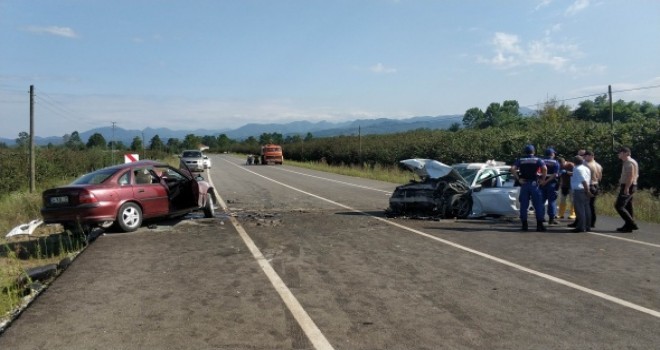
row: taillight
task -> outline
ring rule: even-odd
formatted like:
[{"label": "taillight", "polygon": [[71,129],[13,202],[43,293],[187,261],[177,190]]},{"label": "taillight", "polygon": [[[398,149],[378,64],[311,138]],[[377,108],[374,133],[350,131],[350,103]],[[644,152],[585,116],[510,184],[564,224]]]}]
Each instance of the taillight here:
[{"label": "taillight", "polygon": [[98,202],[98,199],[91,192],[85,191],[81,191],[79,194],[78,199],[80,204],[87,203],[93,203]]}]

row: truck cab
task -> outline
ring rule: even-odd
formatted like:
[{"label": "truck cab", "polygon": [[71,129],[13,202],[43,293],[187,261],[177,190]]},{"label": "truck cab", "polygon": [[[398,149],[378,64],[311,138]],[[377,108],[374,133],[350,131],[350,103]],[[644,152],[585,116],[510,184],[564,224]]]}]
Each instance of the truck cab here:
[{"label": "truck cab", "polygon": [[260,158],[261,164],[275,164],[282,165],[283,161],[283,157],[282,148],[280,145],[272,144],[266,144],[261,147],[261,153]]}]

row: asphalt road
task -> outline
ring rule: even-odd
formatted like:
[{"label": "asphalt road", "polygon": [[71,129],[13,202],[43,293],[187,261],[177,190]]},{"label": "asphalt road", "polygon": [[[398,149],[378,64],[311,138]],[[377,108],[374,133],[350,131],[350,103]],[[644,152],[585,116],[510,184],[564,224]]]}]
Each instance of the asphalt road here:
[{"label": "asphalt road", "polygon": [[158,223],[156,229],[144,227],[132,234],[108,233],[96,240],[0,337],[0,349],[492,349],[656,349],[660,343],[660,225],[643,224],[634,234],[615,233],[621,219],[600,217],[594,233],[569,233],[566,227],[551,227],[547,233],[519,232],[517,223],[504,220],[458,220],[426,221],[384,218],[383,211],[396,184],[365,180],[283,166],[246,166],[243,159],[215,154],[209,175],[228,211],[208,220],[195,215],[180,221]]}]

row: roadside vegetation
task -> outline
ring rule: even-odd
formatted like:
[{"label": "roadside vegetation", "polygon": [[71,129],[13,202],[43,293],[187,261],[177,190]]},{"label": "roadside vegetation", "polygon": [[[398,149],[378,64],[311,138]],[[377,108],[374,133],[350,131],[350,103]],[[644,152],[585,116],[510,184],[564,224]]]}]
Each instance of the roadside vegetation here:
[{"label": "roadside vegetation", "polygon": [[[540,154],[547,147],[553,147],[560,156],[570,160],[580,148],[595,151],[596,159],[604,168],[603,191],[597,202],[599,214],[617,216],[613,209],[621,166],[615,151],[621,145],[629,146],[640,167],[639,191],[635,196],[635,215],[640,221],[660,222],[657,180],[660,176],[660,107],[647,102],[616,101],[611,109],[605,95],[592,100],[584,100],[575,110],[554,101],[546,102],[533,116],[522,116],[517,101],[492,102],[484,111],[476,107],[467,110],[461,123],[456,123],[446,130],[421,129],[393,134],[361,134],[358,130],[352,135],[318,138],[311,134],[287,136],[274,132],[241,140],[233,140],[224,135],[187,135],[184,140],[173,138],[163,141],[157,134],[147,142],[137,137],[127,146],[119,142],[107,142],[101,134],[94,134],[84,143],[77,131],[64,135],[62,144],[35,148],[37,191],[29,193],[29,135],[24,132],[19,134],[15,145],[0,144],[0,213],[0,317],[18,303],[24,291],[11,286],[29,268],[54,262],[76,254],[84,245],[65,242],[75,242],[76,238],[60,234],[55,240],[62,249],[33,242],[59,234],[56,229],[39,229],[33,237],[5,239],[4,235],[14,227],[40,217],[41,192],[47,188],[68,183],[84,173],[122,162],[124,153],[138,153],[142,159],[155,159],[178,165],[177,155],[184,149],[196,149],[200,143],[208,146],[211,153],[258,154],[261,144],[274,143],[283,145],[285,164],[403,184],[413,177],[398,164],[402,160],[412,158],[430,158],[449,164],[464,162],[481,162],[493,159],[511,164],[520,154],[524,144],[534,144]],[[26,254],[16,242],[24,242],[36,248]]]}]

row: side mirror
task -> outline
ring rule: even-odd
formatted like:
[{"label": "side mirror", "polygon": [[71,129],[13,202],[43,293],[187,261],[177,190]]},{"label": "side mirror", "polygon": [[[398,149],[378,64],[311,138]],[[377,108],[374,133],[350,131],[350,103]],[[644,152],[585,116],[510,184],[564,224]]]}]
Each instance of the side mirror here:
[{"label": "side mirror", "polygon": [[471,187],[471,190],[474,192],[480,192],[482,189],[483,188],[481,184],[477,184],[479,185],[475,185]]},{"label": "side mirror", "polygon": [[207,160],[208,158],[209,160],[208,156],[204,156],[203,159]]}]

